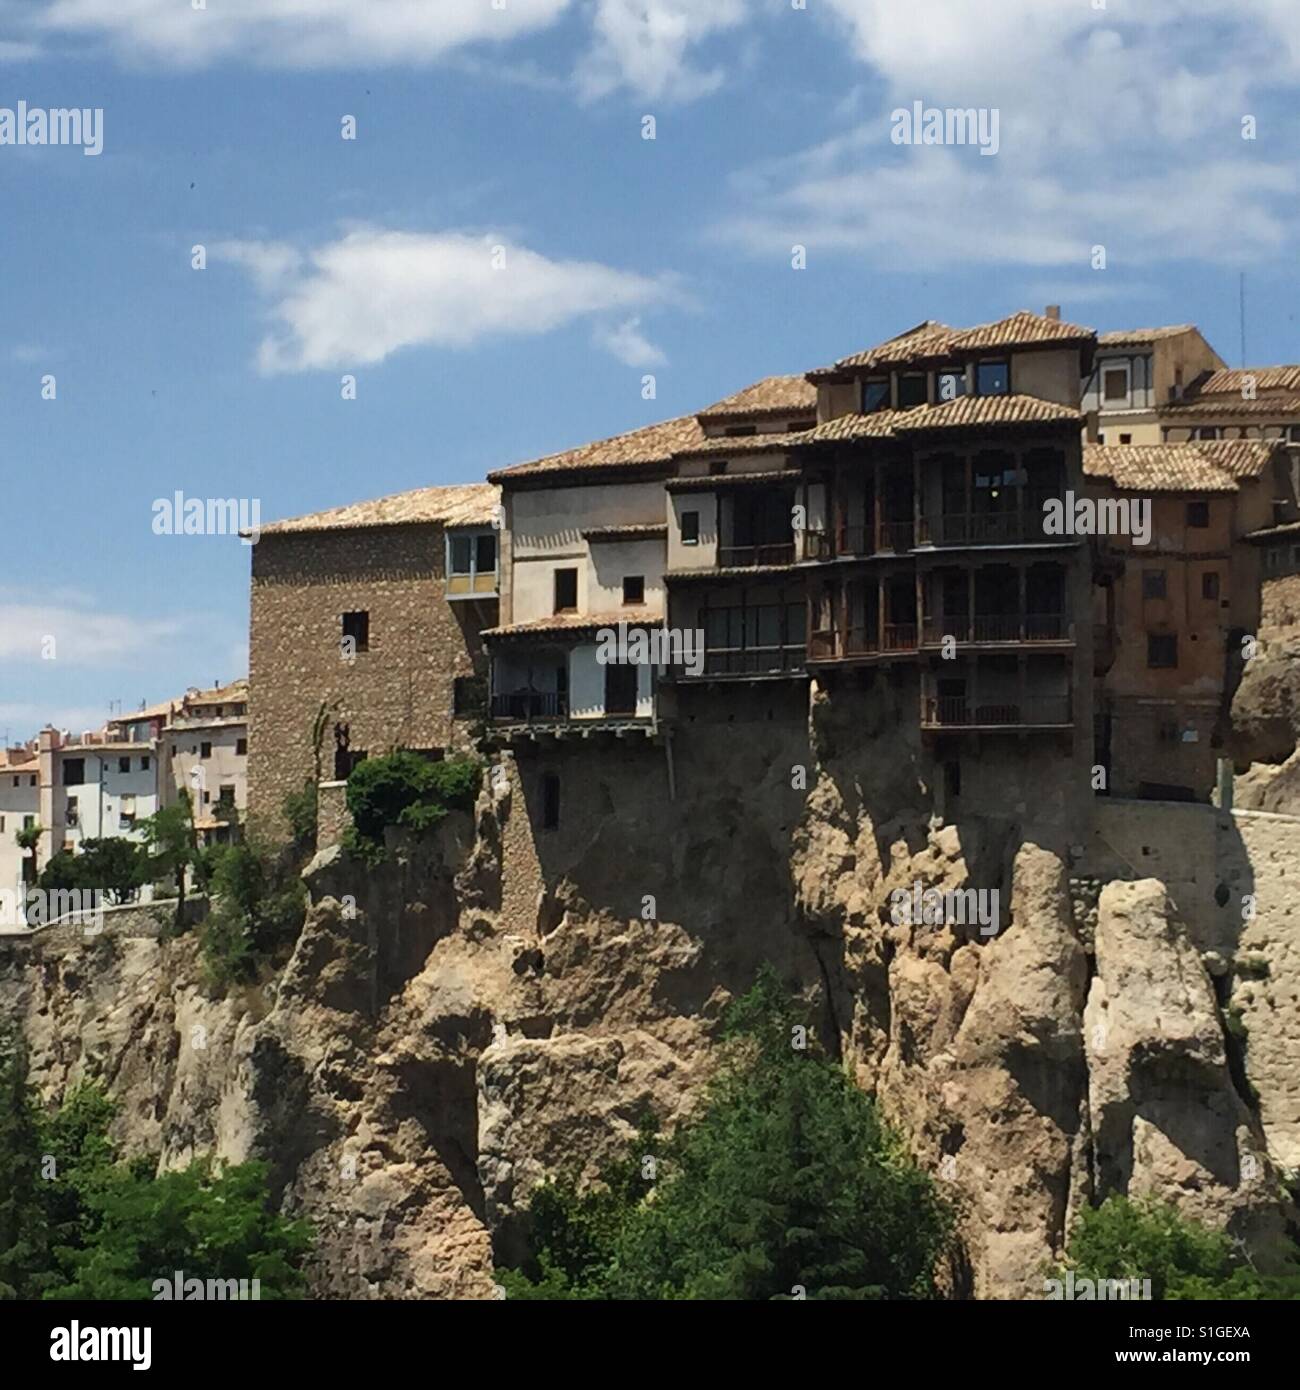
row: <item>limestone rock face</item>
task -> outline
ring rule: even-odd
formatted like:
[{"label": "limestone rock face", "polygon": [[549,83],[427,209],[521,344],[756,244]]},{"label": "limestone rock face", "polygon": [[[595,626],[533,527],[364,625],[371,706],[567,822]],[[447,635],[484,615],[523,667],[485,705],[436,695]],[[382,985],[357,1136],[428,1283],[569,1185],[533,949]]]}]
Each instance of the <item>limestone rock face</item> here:
[{"label": "limestone rock face", "polygon": [[1095,1168],[1103,1191],[1155,1193],[1199,1219],[1256,1235],[1272,1226],[1276,1180],[1257,1129],[1230,1076],[1223,1027],[1213,986],[1199,955],[1174,916],[1163,884],[1150,879],[1108,884],[1101,896],[1096,945],[1096,969],[1084,1015]]},{"label": "limestone rock face", "polygon": [[[1268,1227],[1271,1179],[1256,1119],[1241,1100],[1213,986],[1156,883],[1108,885],[1097,913],[1095,957],[1075,924],[1064,844],[1033,825],[977,815],[934,820],[918,747],[899,745],[893,688],[857,722],[815,693],[812,725],[802,733],[761,695],[737,723],[694,726],[685,708],[672,749],[618,747],[500,761],[472,814],[452,817],[424,843],[393,837],[391,860],[373,871],[331,848],[306,871],[312,904],[290,961],[266,983],[216,1000],[203,990],[195,943],[113,938],[61,946],[0,941],[0,1005],[21,1020],[31,1044],[33,1080],[51,1100],[83,1075],[99,1075],[122,1102],[118,1138],[170,1166],[200,1153],[267,1160],[286,1209],[310,1217],[319,1233],[312,1282],[320,1297],[492,1298],[495,1266],[518,1258],[530,1188],[563,1169],[589,1175],[631,1139],[646,1105],[668,1130],[692,1109],[715,1065],[723,1011],[766,960],[813,1006],[822,1044],[869,1090],[958,1207],[961,1250],[946,1278],[957,1294],[1040,1298],[1042,1271],[1081,1205],[1109,1190],[1152,1190],[1242,1232]],[[897,905],[919,890],[974,894],[988,921],[911,921]],[[562,766],[564,825],[550,834],[534,830],[538,775]],[[1279,1024],[1259,1050],[1269,1077],[1281,1076],[1288,1039]],[[1269,1101],[1280,1116],[1292,1100],[1279,1079]]]}]

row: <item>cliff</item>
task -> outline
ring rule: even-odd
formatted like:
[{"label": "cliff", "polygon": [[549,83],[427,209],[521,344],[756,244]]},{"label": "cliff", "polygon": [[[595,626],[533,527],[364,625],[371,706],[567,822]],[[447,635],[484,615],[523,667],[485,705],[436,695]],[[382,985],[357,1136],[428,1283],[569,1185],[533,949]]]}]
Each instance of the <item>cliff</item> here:
[{"label": "cliff", "polygon": [[[961,1253],[947,1277],[959,1295],[1041,1297],[1043,1263],[1059,1250],[1071,1216],[1098,1192],[1156,1192],[1267,1251],[1283,1227],[1278,1155],[1299,1134],[1265,1019],[1239,1070],[1225,1029],[1226,969],[1158,878],[1129,875],[1088,890],[1054,817],[965,815],[932,821],[921,762],[892,739],[886,715],[847,728],[819,706],[810,725],[762,716],[679,731],[672,752],[622,744],[546,755],[564,778],[562,830],[534,831],[538,755],[498,759],[473,816],[455,815],[425,844],[396,843],[393,861],[372,872],[329,848],[306,871],[313,904],[289,965],[265,986],[213,1000],[200,989],[194,942],[120,934],[0,944],[0,998],[31,1039],[33,1079],[51,1099],[84,1074],[100,1075],[122,1104],[118,1137],[174,1166],[201,1152],[268,1159],[288,1208],[313,1219],[320,1239],[312,1280],[321,1297],[493,1297],[493,1263],[518,1256],[520,1207],[536,1180],[563,1165],[594,1166],[629,1139],[646,1102],[670,1125],[688,1111],[710,1069],[721,1011],[768,959],[817,1006],[823,1042],[881,1102],[923,1165],[949,1186],[960,1210]],[[894,921],[892,893],[920,886],[999,893],[1001,933]],[[1300,967],[1289,917],[1263,936],[1282,1018],[1294,1018]],[[1264,1059],[1271,1129],[1248,1091],[1254,1051]]]}]

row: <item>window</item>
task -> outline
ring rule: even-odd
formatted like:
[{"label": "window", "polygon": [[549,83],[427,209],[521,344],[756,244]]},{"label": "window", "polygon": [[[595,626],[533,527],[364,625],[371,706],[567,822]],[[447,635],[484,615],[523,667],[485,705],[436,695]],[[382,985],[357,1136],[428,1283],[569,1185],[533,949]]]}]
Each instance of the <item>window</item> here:
[{"label": "window", "polygon": [[129,755],[128,757],[119,757],[118,762],[118,772],[125,774],[130,772],[131,768]]},{"label": "window", "polygon": [[1177,654],[1177,635],[1168,634],[1148,634],[1148,667],[1153,669],[1174,668],[1178,665]]},{"label": "window", "polygon": [[638,666],[630,664],[607,663],[604,668],[605,674],[605,715],[635,715],[637,704]]},{"label": "window", "polygon": [[907,409],[926,404],[928,399],[927,378],[924,373],[910,373],[899,376],[898,401],[900,409]]},{"label": "window", "polygon": [[1288,443],[1295,444],[1300,443],[1300,425],[1288,425],[1286,433],[1286,438]]},{"label": "window", "polygon": [[1221,429],[1218,427],[1199,427],[1193,431],[1193,436],[1196,440],[1205,441],[1213,441],[1221,438]]},{"label": "window", "polygon": [[1104,445],[1106,442],[1106,437],[1104,432],[1100,432],[1097,437],[1097,443],[1100,445]]},{"label": "window", "polygon": [[141,770],[146,771],[150,769],[150,757],[146,755],[141,757]]},{"label": "window", "polygon": [[3,834],[5,830],[5,819],[4,815],[0,814],[0,834]]},{"label": "window", "polygon": [[1205,528],[1209,526],[1209,501],[1194,501],[1187,504],[1186,513],[1186,521],[1189,528]]},{"label": "window", "polygon": [[29,785],[33,787],[37,786],[37,777],[33,775],[29,777]]},{"label": "window", "polygon": [[200,746],[200,758],[205,760],[211,758],[212,754],[212,746],[211,742],[202,742]]},{"label": "window", "polygon": [[936,392],[937,400],[942,403],[966,395],[966,376],[964,367],[956,366],[947,368],[942,368],[938,371],[936,381]]},{"label": "window", "polygon": [[806,420],[802,421],[792,421],[787,423],[787,432],[802,432],[814,428],[816,422],[812,420]]},{"label": "window", "polygon": [[233,784],[224,784],[219,787],[218,801],[218,805],[233,808],[235,805],[236,789]]},{"label": "window", "polygon": [[888,378],[873,378],[863,382],[862,393],[862,413],[868,414],[890,407],[890,383]]},{"label": "window", "polygon": [[238,738],[236,742],[236,752],[237,756],[246,756],[248,749],[247,738]]},{"label": "window", "polygon": [[1103,401],[1110,404],[1127,403],[1130,392],[1130,373],[1127,365],[1105,367],[1102,377],[1102,391]]},{"label": "window", "polygon": [[22,828],[26,830],[34,827],[35,821],[35,817],[32,815],[24,815],[22,818]]},{"label": "window", "polygon": [[727,470],[727,460],[711,460],[709,463],[709,476],[719,476],[725,474]]},{"label": "window", "polygon": [[1119,439],[1120,445],[1128,445],[1132,443],[1132,433],[1121,433]]},{"label": "window", "polygon": [[978,362],[976,369],[976,394],[980,396],[993,396],[1006,395],[1010,393],[1009,364],[1005,360]]},{"label": "window", "polygon": [[1202,598],[1206,600],[1218,600],[1220,595],[1220,577],[1218,572],[1204,572],[1202,576]]},{"label": "window", "polygon": [[63,786],[79,785],[85,783],[85,758],[70,758],[63,761]]},{"label": "window", "polygon": [[681,540],[684,545],[695,545],[699,543],[700,515],[698,511],[686,511],[681,514]]},{"label": "window", "polygon": [[623,593],[623,602],[624,606],[635,605],[640,605],[644,603],[644,576],[624,576],[622,583]]},{"label": "window", "polygon": [[342,614],[342,636],[346,651],[353,653],[367,652],[369,648],[369,611],[355,611]]},{"label": "window", "polygon": [[1149,569],[1142,572],[1143,599],[1164,599],[1166,595],[1166,572],[1162,570]]},{"label": "window", "polygon": [[554,571],[554,613],[574,612],[577,608],[577,585],[578,573],[576,568],[561,568]]},{"label": "window", "polygon": [[740,425],[738,426],[729,426],[724,429],[725,436],[732,437],[752,436],[757,434],[757,425]]},{"label": "window", "polygon": [[65,811],[65,823],[69,826],[77,826],[79,813],[77,796],[68,796]]},{"label": "window", "polygon": [[496,592],[497,552],[497,537],[494,531],[448,533],[447,540],[447,576],[446,593],[449,598],[470,597],[480,593],[492,593]]},{"label": "window", "polygon": [[557,774],[547,772],[541,778],[542,828],[549,830],[557,829],[559,825],[560,809],[560,780]]},{"label": "window", "polygon": [[455,677],[453,683],[453,718],[466,718],[482,713],[486,707],[487,699],[486,683],[482,678],[474,676]]}]

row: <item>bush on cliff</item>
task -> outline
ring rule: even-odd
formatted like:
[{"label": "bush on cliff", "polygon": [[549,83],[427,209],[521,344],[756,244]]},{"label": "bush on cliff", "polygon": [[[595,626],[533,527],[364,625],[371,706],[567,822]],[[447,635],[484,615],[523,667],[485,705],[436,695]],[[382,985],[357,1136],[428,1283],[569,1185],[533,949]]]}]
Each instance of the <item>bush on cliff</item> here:
[{"label": "bush on cliff", "polygon": [[765,968],[753,990],[736,1004],[729,1017],[730,1054],[697,1115],[664,1144],[647,1128],[626,1158],[604,1169],[599,1183],[581,1192],[570,1174],[535,1189],[529,1204],[533,1253],[522,1269],[500,1275],[509,1297],[587,1299],[853,1300],[934,1297],[936,1267],[948,1244],[952,1216],[947,1203],[878,1117],[873,1103],[818,1048],[773,971]]},{"label": "bush on cliff", "polygon": [[218,1169],[202,1160],[155,1177],[156,1161],[143,1157],[124,1162],[108,1132],[117,1107],[95,1083],[84,1083],[69,1091],[57,1112],[46,1114],[28,1084],[22,1041],[7,1035],[0,1042],[0,1298],[150,1299],[154,1280],[170,1279],[175,1270],[202,1279],[260,1279],[262,1299],[300,1297],[304,1287],[302,1268],[312,1240],[308,1226],[277,1214],[270,1201],[265,1165],[252,1163]]},{"label": "bush on cliff", "polygon": [[307,895],[293,860],[249,840],[222,848],[213,861],[211,884],[213,906],[200,931],[200,948],[209,984],[218,990],[253,979],[264,962],[277,960],[296,939],[305,917]]},{"label": "bush on cliff", "polygon": [[352,822],[347,848],[369,859],[382,856],[384,829],[389,826],[399,826],[420,834],[434,828],[453,809],[471,810],[481,781],[482,765],[476,758],[456,756],[437,763],[409,750],[398,750],[384,756],[365,760],[354,768],[347,782],[346,799]]},{"label": "bush on cliff", "polygon": [[1095,1208],[1083,1210],[1071,1231],[1064,1265],[1054,1273],[1058,1279],[1073,1270],[1076,1286],[1079,1280],[1149,1280],[1152,1300],[1243,1300],[1300,1298],[1300,1273],[1267,1276],[1257,1273],[1236,1243],[1227,1234],[1180,1215],[1175,1208],[1149,1196],[1132,1199],[1115,1194]]}]

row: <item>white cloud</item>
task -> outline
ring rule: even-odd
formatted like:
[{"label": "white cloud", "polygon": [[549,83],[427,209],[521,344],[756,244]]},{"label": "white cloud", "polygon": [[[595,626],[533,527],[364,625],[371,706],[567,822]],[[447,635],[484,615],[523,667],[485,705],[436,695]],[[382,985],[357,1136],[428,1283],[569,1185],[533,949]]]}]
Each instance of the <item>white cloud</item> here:
[{"label": "white cloud", "polygon": [[590,51],[578,66],[579,91],[588,99],[602,97],[624,85],[650,99],[689,100],[714,91],[725,78],[721,68],[695,69],[689,61],[689,51],[706,38],[740,24],[749,15],[748,0],[595,0],[593,15],[594,40]]},{"label": "white cloud", "polygon": [[627,366],[635,368],[666,365],[666,355],[640,332],[640,317],[635,315],[614,327],[599,326],[594,335],[597,344]]},{"label": "white cloud", "polygon": [[148,618],[38,600],[0,596],[0,662],[36,665],[49,660],[51,667],[109,667],[132,661],[181,633],[180,621]]},{"label": "white cloud", "polygon": [[591,262],[553,260],[516,244],[459,233],[420,234],[362,227],[298,257],[281,244],[234,242],[215,249],[215,254],[249,268],[261,290],[273,300],[269,310],[274,326],[261,343],[257,361],[262,372],[341,369],[380,362],[400,348],[427,345],[464,349],[490,337],[542,334],[586,317],[631,309],[679,297],[671,283]]},{"label": "white cloud", "polygon": [[572,0],[508,0],[499,8],[485,0],[210,0],[201,11],[180,0],[47,0],[36,22],[38,30],[105,37],[123,57],[198,67],[231,57],[270,67],[309,68],[375,64],[407,66],[428,63],[468,44],[504,42],[552,24],[570,5]]}]

